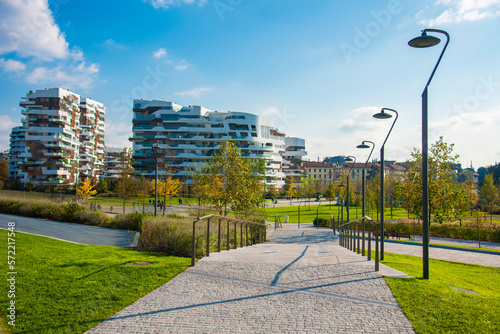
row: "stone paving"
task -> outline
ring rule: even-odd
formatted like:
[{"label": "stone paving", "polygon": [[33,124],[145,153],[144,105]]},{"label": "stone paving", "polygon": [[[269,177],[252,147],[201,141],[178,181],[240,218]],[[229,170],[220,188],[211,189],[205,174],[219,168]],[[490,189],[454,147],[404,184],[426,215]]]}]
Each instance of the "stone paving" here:
[{"label": "stone paving", "polygon": [[[269,243],[213,254],[198,261],[196,265],[87,332],[90,333],[313,333],[414,333],[412,326],[401,310],[380,272],[374,271],[373,262],[337,245],[338,240],[330,230],[307,227],[299,229],[284,226],[283,230],[269,230]],[[406,276],[400,272],[381,265],[381,273],[392,276]]]}]

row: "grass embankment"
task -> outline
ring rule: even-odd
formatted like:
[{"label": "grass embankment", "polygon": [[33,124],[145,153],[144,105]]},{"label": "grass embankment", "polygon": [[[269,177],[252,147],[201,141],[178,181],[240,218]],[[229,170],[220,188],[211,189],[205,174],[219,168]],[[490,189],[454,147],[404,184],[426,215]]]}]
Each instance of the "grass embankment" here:
[{"label": "grass embankment", "polygon": [[[404,312],[414,327],[417,333],[500,333],[500,291],[498,287],[498,281],[500,277],[500,268],[488,267],[430,259],[429,268],[430,280],[424,280],[422,274],[422,258],[398,254],[386,253],[383,263],[393,268],[413,276],[414,278],[385,278]],[[452,287],[468,290],[477,293],[473,294],[457,290]]]},{"label": "grass embankment", "polygon": [[[15,327],[7,326],[15,333],[82,333],[166,282],[185,270],[190,264],[190,259],[162,255],[115,247],[79,245],[22,233],[15,233],[16,264],[15,296],[16,316]],[[1,261],[0,268],[2,275],[0,286],[0,306],[4,320],[11,321],[5,317],[8,304],[12,299],[8,299],[8,286],[6,278],[7,268],[7,261]],[[7,249],[7,231],[0,230],[0,244]],[[132,264],[146,262],[152,265],[136,266]]]}]

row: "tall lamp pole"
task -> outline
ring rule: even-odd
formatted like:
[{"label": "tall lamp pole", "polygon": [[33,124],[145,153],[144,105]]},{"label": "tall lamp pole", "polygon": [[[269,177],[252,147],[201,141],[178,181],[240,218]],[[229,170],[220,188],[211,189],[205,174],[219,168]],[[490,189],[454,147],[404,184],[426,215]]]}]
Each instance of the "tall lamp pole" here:
[{"label": "tall lamp pole", "polygon": [[440,43],[441,40],[435,36],[427,35],[427,32],[433,32],[445,35],[447,39],[445,45],[422,93],[422,216],[423,226],[422,230],[423,238],[423,279],[429,279],[429,202],[428,165],[428,88],[433,77],[446,49],[450,40],[450,36],[446,31],[437,29],[423,29],[421,36],[416,37],[409,41],[408,45],[415,48],[425,48],[434,46]]},{"label": "tall lamp pole", "polygon": [[350,200],[349,185],[349,177],[353,167],[356,161],[356,158],[353,156],[348,156],[345,160],[345,161],[350,162],[352,161],[351,166],[347,175],[346,179],[347,189],[346,187],[347,197],[347,204],[346,208],[347,220],[348,222],[350,218],[349,213],[349,204]]},{"label": "tall lamp pole", "polygon": [[[343,223],[343,206],[345,194],[345,191],[343,195],[341,198],[341,224],[338,225],[344,224]],[[346,187],[342,182],[339,186],[339,188],[343,188]],[[339,192],[339,198],[340,196],[340,190]]]},{"label": "tall lamp pole", "polygon": [[385,119],[392,118],[391,114],[386,113],[386,111],[390,111],[396,114],[396,116],[386,137],[381,147],[380,154],[381,163],[380,180],[380,210],[381,214],[380,219],[381,239],[380,246],[380,260],[384,260],[384,241],[385,231],[384,227],[385,201],[385,143],[386,143],[398,118],[398,113],[396,110],[388,108],[382,108],[381,112],[374,114],[373,117],[379,119]]},{"label": "tall lamp pole", "polygon": [[[371,150],[369,155],[366,161],[362,171],[362,217],[366,217],[365,216],[365,179],[366,167],[375,147],[375,144],[371,141],[362,141],[362,144],[358,145],[357,148],[362,149],[366,149],[370,148],[370,146],[366,144],[369,143],[371,144]],[[363,235],[363,239],[364,241],[365,225],[365,219],[363,218],[363,227],[362,231]],[[363,256],[365,256],[365,253],[364,242],[363,240],[362,255]],[[369,240],[369,243],[371,243],[371,240]]]}]

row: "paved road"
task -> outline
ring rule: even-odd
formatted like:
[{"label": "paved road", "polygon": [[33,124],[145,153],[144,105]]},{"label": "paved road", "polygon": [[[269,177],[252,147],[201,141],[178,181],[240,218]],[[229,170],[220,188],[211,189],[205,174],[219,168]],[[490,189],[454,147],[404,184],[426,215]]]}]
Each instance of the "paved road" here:
[{"label": "paved road", "polygon": [[7,229],[9,222],[16,222],[16,231],[29,233],[77,243],[92,245],[103,245],[123,247],[127,247],[131,245],[137,232],[97,227],[85,225],[68,223],[11,215],[0,214],[0,228]]},{"label": "paved road", "polygon": [[[166,284],[149,294],[92,329],[87,333],[307,333],[414,333],[412,326],[401,310],[381,274],[374,271],[374,263],[338,245],[338,239],[327,229],[313,229],[310,224],[300,230],[286,225],[278,231],[270,230],[269,243],[218,253],[213,253]],[[384,274],[394,276],[405,276],[402,273],[381,265]]]}]

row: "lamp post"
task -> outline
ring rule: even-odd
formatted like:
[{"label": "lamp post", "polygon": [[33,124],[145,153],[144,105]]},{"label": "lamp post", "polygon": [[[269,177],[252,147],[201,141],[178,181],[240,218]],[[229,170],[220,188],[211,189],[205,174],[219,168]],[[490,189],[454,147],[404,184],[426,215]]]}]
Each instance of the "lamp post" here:
[{"label": "lamp post", "polygon": [[416,37],[409,41],[408,45],[415,48],[425,48],[434,46],[440,43],[441,40],[435,36],[427,35],[427,32],[433,32],[445,35],[447,39],[445,45],[422,93],[422,216],[423,226],[422,230],[423,238],[423,279],[429,279],[429,203],[428,164],[428,88],[433,77],[446,49],[450,40],[449,34],[445,30],[431,29],[423,29],[421,36]]},{"label": "lamp post", "polygon": [[154,210],[154,215],[156,218],[157,214],[157,202],[158,196],[157,196],[158,176],[158,161],[160,157],[160,154],[162,150],[160,146],[157,144],[152,146],[153,157],[155,161],[155,191]]},{"label": "lamp post", "polygon": [[346,208],[347,220],[349,221],[350,218],[349,213],[349,204],[350,200],[349,185],[349,177],[353,167],[356,161],[356,158],[353,156],[348,156],[345,160],[345,161],[350,162],[352,161],[351,166],[347,175],[346,179],[347,189],[346,187],[347,197],[347,204]]},{"label": "lamp post", "polygon": [[[369,143],[371,144],[371,150],[369,155],[366,161],[362,171],[362,217],[366,217],[365,216],[365,179],[366,167],[375,147],[375,144],[371,141],[363,141],[362,144],[358,145],[357,148],[362,149],[366,149],[370,148],[370,146],[365,143]],[[362,256],[366,255],[365,254],[365,246],[364,242],[365,236],[365,219],[363,218],[363,227],[362,234],[363,241],[362,252]],[[371,239],[367,242],[371,243]]]},{"label": "lamp post", "polygon": [[380,246],[380,260],[384,260],[384,241],[385,231],[384,227],[385,201],[385,183],[384,185],[385,177],[385,143],[386,143],[398,118],[398,113],[396,110],[388,108],[382,108],[380,112],[373,115],[374,118],[381,119],[385,119],[392,118],[391,114],[386,113],[386,111],[390,111],[396,114],[396,116],[386,137],[381,147],[380,154],[381,165],[380,188],[380,210],[381,214],[380,219],[381,239]]},{"label": "lamp post", "polygon": [[[343,224],[343,205],[344,203],[345,191],[343,195],[341,198],[341,224],[339,225]],[[339,188],[343,188],[347,186],[342,183],[339,186]],[[340,190],[339,192],[339,197],[340,195]]]}]

